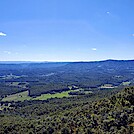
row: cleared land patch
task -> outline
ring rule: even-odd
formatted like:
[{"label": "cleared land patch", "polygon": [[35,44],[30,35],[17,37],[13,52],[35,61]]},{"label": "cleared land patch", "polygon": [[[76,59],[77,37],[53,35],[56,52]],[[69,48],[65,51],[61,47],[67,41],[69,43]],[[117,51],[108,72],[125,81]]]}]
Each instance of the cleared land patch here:
[{"label": "cleared land patch", "polygon": [[[71,90],[71,89],[67,91],[64,91],[60,93],[49,94],[51,93],[47,94],[43,94],[34,98],[33,98],[29,96],[28,95],[28,91],[24,91],[22,92],[10,95],[2,99],[2,101],[17,101],[32,100],[46,100],[52,98],[61,98],[65,97],[69,97],[73,96],[68,94],[71,92],[79,92],[80,91],[85,89],[83,89],[79,88],[81,89]],[[92,92],[87,92],[90,93]]]},{"label": "cleared land patch", "polygon": [[127,86],[131,84],[132,83],[128,81],[126,82],[122,82],[123,87],[124,86]]},{"label": "cleared land patch", "polygon": [[28,91],[24,91],[22,92],[10,95],[2,99],[2,101],[19,101],[30,100],[32,98],[28,96]]}]

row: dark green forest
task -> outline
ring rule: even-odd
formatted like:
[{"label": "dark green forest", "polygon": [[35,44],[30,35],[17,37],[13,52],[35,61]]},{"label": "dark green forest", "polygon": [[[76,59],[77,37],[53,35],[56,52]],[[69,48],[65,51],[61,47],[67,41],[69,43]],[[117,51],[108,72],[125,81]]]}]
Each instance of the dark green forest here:
[{"label": "dark green forest", "polygon": [[[97,88],[105,84],[112,84],[113,87],[122,86],[122,82],[130,82],[129,86],[130,85],[134,85],[134,61],[130,60],[130,61],[107,60],[107,61],[85,62],[59,62],[55,63],[51,62],[37,63],[23,63],[5,64],[1,63],[0,66],[0,98],[2,98],[6,95],[17,93],[26,90],[30,91],[29,92],[29,96],[37,96],[46,93],[60,92],[64,90],[69,90],[67,86],[72,86],[74,85],[80,88]],[[26,83],[28,84],[24,87],[20,86],[16,86],[12,83],[15,82],[19,82],[19,84]]]},{"label": "dark green forest", "polygon": [[[0,134],[133,134],[134,132],[134,61],[124,61],[106,60],[108,61],[88,62],[77,62],[45,63],[0,63]],[[45,99],[43,100],[35,99],[39,96],[45,94],[50,94],[63,93],[67,91],[69,96],[58,98],[59,97]],[[28,92],[27,98],[29,97],[30,99],[23,99],[19,101],[14,101],[14,96],[9,96],[16,94],[20,98],[22,98],[21,94],[16,93],[24,93],[25,91]],[[12,101],[7,101],[3,100],[7,97],[12,98]]]},{"label": "dark green forest", "polygon": [[[10,106],[6,107],[1,111],[0,116],[0,134],[9,133],[15,134],[19,133],[22,134],[26,133],[30,134],[35,133],[40,134],[44,133],[45,134],[98,134],[130,134],[134,132],[134,125],[133,127],[134,119],[134,87],[125,88],[125,89],[121,91],[116,91],[117,93],[111,91],[110,93],[106,92],[91,97],[89,96],[78,96],[73,98],[54,99],[46,101],[27,101],[15,103],[10,103]],[[2,105],[6,105],[6,103],[2,103]],[[108,96],[109,97],[105,97],[105,95]]]}]

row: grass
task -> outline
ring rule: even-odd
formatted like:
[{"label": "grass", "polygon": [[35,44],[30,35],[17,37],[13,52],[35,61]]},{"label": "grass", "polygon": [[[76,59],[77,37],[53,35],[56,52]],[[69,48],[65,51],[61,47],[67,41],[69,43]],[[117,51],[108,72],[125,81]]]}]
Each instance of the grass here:
[{"label": "grass", "polygon": [[11,95],[8,96],[2,99],[2,101],[19,101],[30,100],[32,98],[28,96],[28,91],[25,91]]},{"label": "grass", "polygon": [[127,81],[129,82],[122,82],[123,85],[126,86],[130,85],[131,82]]},{"label": "grass", "polygon": [[46,100],[52,98],[58,98],[69,97],[69,93],[68,95],[69,91],[67,91],[65,92],[58,93],[52,94],[43,94],[40,96],[35,98],[34,100]]},{"label": "grass", "polygon": [[67,93],[72,92],[79,91],[79,89],[76,90],[72,90],[66,91],[60,93],[50,94],[43,94],[40,96],[33,99],[36,100],[46,100],[52,98],[59,98],[68,97],[72,96]]},{"label": "grass", "polygon": [[42,94],[42,95],[35,98],[29,97],[28,95],[28,91],[25,91],[11,95],[8,96],[2,99],[2,101],[17,101],[32,100],[46,100],[52,98],[59,98],[68,97],[72,96],[67,93],[71,92],[75,92],[83,89],[76,89],[78,90],[73,90],[65,91],[60,93],[50,94]]},{"label": "grass", "polygon": [[18,86],[19,82],[12,82],[8,85],[11,86]]}]

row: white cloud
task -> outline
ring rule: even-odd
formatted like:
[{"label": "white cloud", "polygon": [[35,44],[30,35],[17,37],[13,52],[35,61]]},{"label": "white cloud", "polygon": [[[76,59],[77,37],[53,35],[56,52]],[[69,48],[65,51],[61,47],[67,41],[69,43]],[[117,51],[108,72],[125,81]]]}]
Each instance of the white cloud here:
[{"label": "white cloud", "polygon": [[134,37],[134,34],[131,35]]},{"label": "white cloud", "polygon": [[110,14],[110,12],[108,11],[105,13]]},{"label": "white cloud", "polygon": [[96,48],[92,48],[93,51],[96,51],[98,49]]},{"label": "white cloud", "polygon": [[5,54],[11,54],[11,52],[9,51],[4,51]]},{"label": "white cloud", "polygon": [[6,34],[2,32],[0,32],[0,36],[6,36]]}]

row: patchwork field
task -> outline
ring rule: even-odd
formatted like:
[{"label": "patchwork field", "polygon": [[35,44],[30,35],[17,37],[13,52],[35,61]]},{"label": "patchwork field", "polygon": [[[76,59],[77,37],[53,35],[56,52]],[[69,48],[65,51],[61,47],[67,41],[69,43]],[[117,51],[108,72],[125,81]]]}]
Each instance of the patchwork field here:
[{"label": "patchwork field", "polygon": [[28,95],[28,91],[26,91],[18,93],[11,95],[8,96],[2,99],[2,101],[17,101],[32,100],[46,100],[52,98],[61,98],[65,97],[69,97],[73,96],[68,94],[71,92],[77,92],[83,89],[76,89],[78,90],[73,90],[65,91],[60,93],[48,94],[42,94],[42,95],[35,98],[33,98],[29,96]]}]

